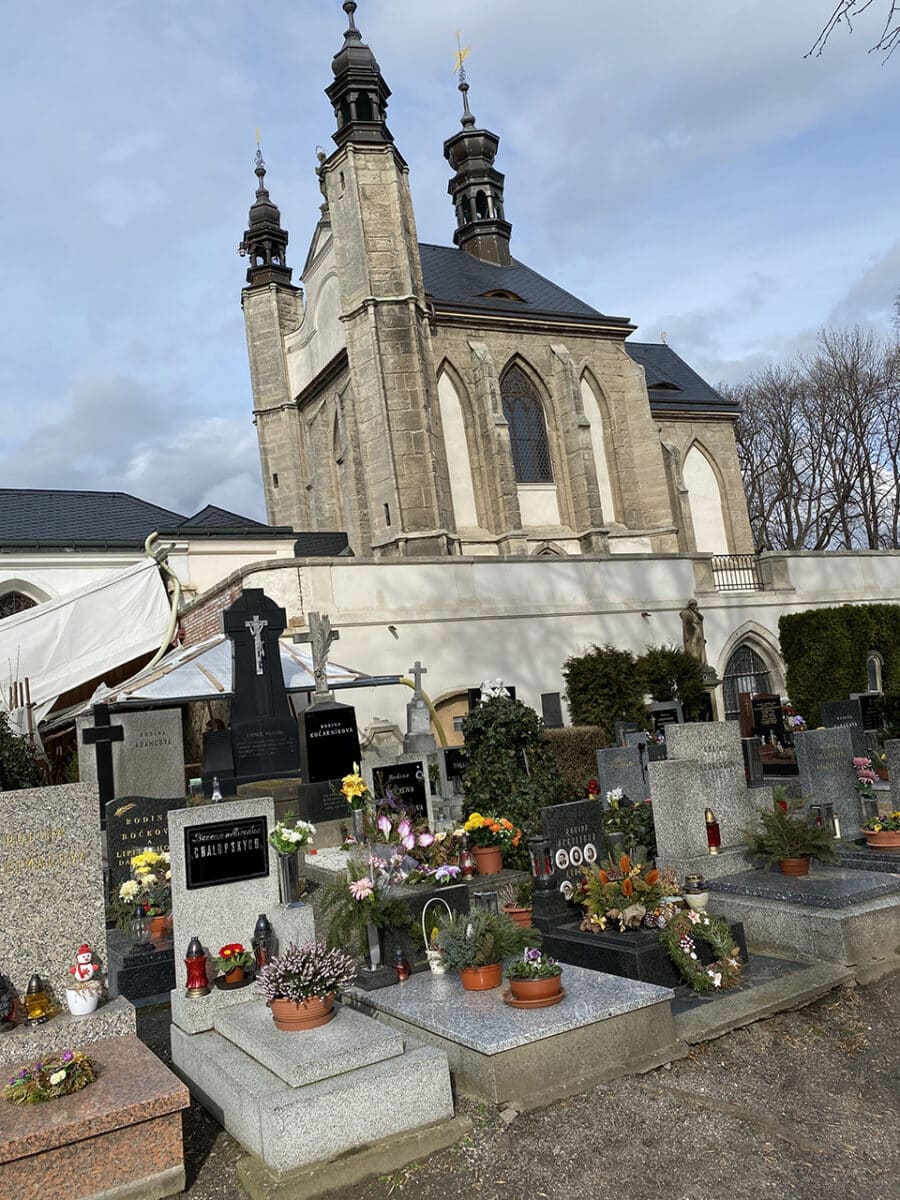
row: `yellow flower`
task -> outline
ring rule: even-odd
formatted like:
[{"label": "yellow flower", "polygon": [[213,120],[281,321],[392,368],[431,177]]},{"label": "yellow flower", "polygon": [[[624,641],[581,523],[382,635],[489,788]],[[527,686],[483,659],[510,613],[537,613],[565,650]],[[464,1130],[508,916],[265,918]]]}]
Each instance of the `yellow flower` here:
[{"label": "yellow flower", "polygon": [[487,823],[486,819],[479,813],[472,813],[464,825],[465,832],[470,832],[484,827]]}]

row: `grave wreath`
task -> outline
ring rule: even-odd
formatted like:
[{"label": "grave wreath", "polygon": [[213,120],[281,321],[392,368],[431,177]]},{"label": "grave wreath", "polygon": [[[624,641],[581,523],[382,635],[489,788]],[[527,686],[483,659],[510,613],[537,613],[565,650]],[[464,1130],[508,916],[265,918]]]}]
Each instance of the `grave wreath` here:
[{"label": "grave wreath", "polygon": [[58,1055],[52,1055],[23,1067],[10,1079],[3,1092],[5,1099],[16,1104],[37,1104],[77,1092],[95,1080],[97,1076],[97,1066],[93,1059],[77,1051],[68,1050]]},{"label": "grave wreath", "polygon": [[[660,933],[659,937],[678,971],[695,992],[704,993],[713,990],[723,990],[736,985],[740,981],[741,961],[731,931],[725,922],[706,913],[693,911],[678,913]],[[701,964],[697,948],[698,942],[708,945],[717,957],[708,965]]]}]

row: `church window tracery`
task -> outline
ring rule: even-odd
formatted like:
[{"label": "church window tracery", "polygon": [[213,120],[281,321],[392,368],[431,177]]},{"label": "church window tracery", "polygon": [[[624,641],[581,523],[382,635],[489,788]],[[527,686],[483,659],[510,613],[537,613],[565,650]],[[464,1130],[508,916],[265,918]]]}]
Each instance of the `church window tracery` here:
[{"label": "church window tracery", "polygon": [[542,404],[534,386],[520,366],[513,366],[505,374],[501,383],[501,395],[504,415],[508,423],[515,478],[518,483],[553,483],[553,478],[546,426]]},{"label": "church window tracery", "polygon": [[740,710],[739,694],[743,692],[752,694],[769,692],[771,688],[769,667],[753,647],[746,643],[741,643],[735,650],[729,659],[723,676],[723,695],[726,720],[738,719]]},{"label": "church window tracery", "polygon": [[36,606],[37,602],[33,599],[17,591],[10,591],[0,597],[0,620],[18,614]]}]

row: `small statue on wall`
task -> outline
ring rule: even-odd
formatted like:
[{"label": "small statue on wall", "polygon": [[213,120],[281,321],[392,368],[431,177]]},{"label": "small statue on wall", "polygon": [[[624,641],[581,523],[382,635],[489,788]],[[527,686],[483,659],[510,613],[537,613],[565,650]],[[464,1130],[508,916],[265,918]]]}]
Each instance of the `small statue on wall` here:
[{"label": "small statue on wall", "polygon": [[704,665],[707,665],[706,642],[703,631],[704,617],[700,610],[696,599],[691,599],[680,613],[683,629],[683,643],[685,651]]}]

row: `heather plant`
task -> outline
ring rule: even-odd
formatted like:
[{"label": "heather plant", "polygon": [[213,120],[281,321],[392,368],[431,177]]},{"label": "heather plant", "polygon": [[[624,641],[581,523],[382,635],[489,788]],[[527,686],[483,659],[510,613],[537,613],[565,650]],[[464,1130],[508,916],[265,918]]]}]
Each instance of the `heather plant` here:
[{"label": "heather plant", "polygon": [[291,943],[283,953],[273,958],[258,974],[257,981],[267,1001],[282,999],[300,1003],[313,997],[324,998],[330,994],[343,991],[351,985],[356,976],[357,962],[352,956],[339,949],[329,949],[323,941],[299,945]]}]

